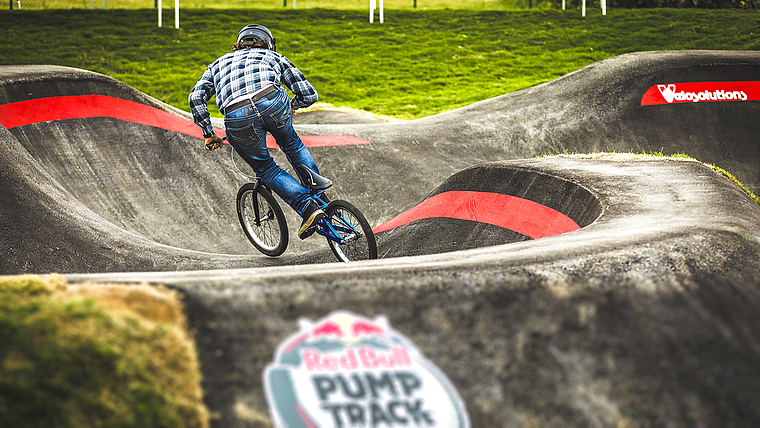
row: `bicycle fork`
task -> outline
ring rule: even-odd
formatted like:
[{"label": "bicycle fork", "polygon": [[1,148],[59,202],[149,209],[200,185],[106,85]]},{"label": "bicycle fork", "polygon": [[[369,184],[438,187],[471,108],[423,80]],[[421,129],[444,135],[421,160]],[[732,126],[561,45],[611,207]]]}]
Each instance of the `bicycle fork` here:
[{"label": "bicycle fork", "polygon": [[[257,180],[254,185],[254,188],[252,194],[252,203],[254,211],[254,222],[257,228],[261,226],[262,218],[258,201],[256,196],[258,188],[262,187],[266,190],[271,192],[269,188],[259,180]],[[266,214],[269,216],[269,213]]]}]

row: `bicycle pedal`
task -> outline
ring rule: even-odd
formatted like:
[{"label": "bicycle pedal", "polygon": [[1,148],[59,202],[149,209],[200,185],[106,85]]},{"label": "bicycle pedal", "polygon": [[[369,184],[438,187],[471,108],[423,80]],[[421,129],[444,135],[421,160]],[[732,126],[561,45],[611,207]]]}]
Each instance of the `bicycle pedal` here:
[{"label": "bicycle pedal", "polygon": [[309,228],[308,228],[300,235],[299,236],[300,239],[306,239],[313,235],[317,230],[317,226],[316,225]]}]

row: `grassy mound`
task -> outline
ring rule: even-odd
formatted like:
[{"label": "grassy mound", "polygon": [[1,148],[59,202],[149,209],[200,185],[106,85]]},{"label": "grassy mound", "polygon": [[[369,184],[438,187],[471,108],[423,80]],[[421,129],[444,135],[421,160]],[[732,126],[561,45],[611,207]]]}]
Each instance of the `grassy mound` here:
[{"label": "grassy mound", "polygon": [[199,371],[194,347],[185,330],[185,322],[174,292],[146,286],[69,286],[61,277],[19,277],[0,279],[0,415],[4,427],[197,427],[208,427],[208,414],[202,403]]}]

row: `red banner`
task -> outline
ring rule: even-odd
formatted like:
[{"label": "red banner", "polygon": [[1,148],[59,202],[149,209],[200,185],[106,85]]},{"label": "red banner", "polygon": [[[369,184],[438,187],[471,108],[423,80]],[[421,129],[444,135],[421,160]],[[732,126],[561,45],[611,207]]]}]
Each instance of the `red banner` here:
[{"label": "red banner", "polygon": [[659,84],[651,87],[646,91],[641,100],[641,106],[684,103],[715,102],[731,102],[760,101],[760,81],[741,81],[739,82],[694,82]]}]

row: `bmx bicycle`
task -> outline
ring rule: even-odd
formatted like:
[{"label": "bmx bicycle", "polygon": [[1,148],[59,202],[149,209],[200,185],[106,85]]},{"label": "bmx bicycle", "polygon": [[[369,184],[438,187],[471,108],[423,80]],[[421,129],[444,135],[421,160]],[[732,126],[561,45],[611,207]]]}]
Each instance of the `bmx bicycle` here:
[{"label": "bmx bicycle", "polygon": [[[347,262],[362,260],[377,259],[378,254],[375,236],[367,220],[358,208],[344,200],[335,200],[327,202],[316,195],[332,186],[332,182],[302,165],[302,177],[310,177],[305,184],[325,214],[316,226],[316,233],[326,238],[330,248],[338,261]],[[258,177],[243,173],[234,162],[234,156],[232,162],[241,174],[253,180],[240,187],[236,200],[236,204],[239,221],[245,234],[254,247],[267,256],[276,257],[284,253],[289,241],[288,227],[283,211],[270,190]]]}]

